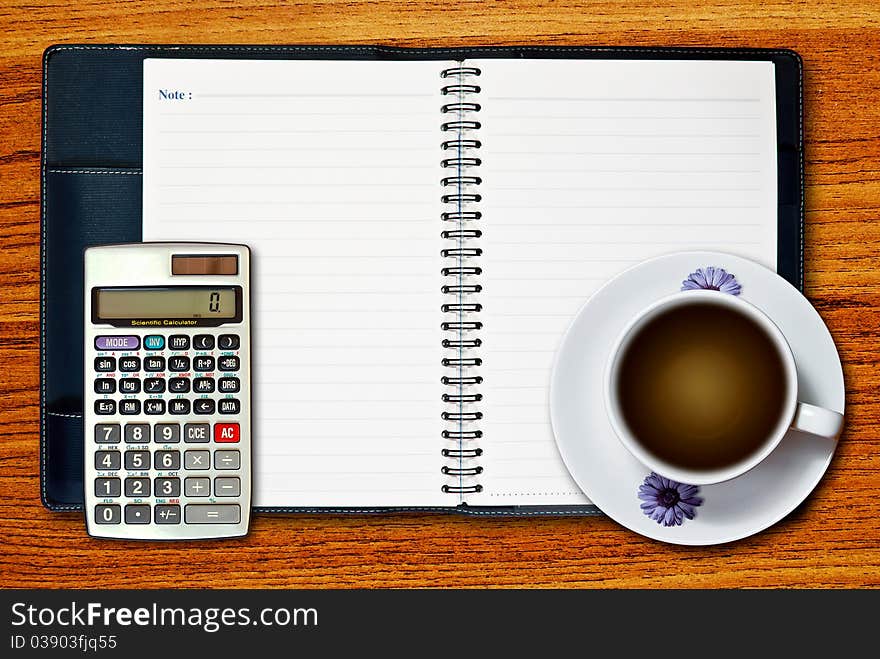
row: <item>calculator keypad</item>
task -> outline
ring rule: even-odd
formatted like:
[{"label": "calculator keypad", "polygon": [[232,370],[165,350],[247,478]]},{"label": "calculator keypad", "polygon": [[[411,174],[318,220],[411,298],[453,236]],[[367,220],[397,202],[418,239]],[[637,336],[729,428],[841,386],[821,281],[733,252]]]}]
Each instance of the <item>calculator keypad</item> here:
[{"label": "calculator keypad", "polygon": [[185,334],[112,337],[96,337],[95,348],[100,351],[94,362],[95,413],[99,415],[131,417],[95,424],[90,435],[93,439],[95,477],[92,487],[98,500],[94,508],[95,523],[104,525],[191,524],[238,524],[241,519],[241,508],[235,499],[242,495],[241,452],[233,448],[240,440],[240,425],[234,416],[241,413],[239,372],[241,367],[239,334],[225,333],[216,337],[212,334]]}]

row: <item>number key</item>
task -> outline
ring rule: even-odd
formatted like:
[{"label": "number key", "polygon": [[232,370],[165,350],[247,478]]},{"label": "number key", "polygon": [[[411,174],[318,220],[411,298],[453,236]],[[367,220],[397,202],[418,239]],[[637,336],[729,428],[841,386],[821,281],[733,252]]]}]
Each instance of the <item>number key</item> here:
[{"label": "number key", "polygon": [[103,498],[108,497],[117,497],[121,496],[121,482],[119,478],[97,478],[95,481],[95,496]]},{"label": "number key", "polygon": [[150,451],[126,451],[124,457],[126,470],[134,471],[147,470],[150,468]]},{"label": "number key", "polygon": [[125,429],[125,443],[144,443],[149,442],[149,424],[126,424]]},{"label": "number key", "polygon": [[125,478],[125,495],[128,497],[149,497],[151,482],[149,478]]},{"label": "number key", "polygon": [[121,434],[121,429],[119,424],[96,424],[94,430],[94,438],[96,443],[108,443],[115,444],[120,442]]},{"label": "number key", "polygon": [[95,456],[95,469],[98,470],[114,471],[121,469],[121,453],[118,451],[96,451]]},{"label": "number key", "polygon": [[156,478],[154,482],[155,496],[160,497],[180,497],[180,479],[175,477],[176,478]]},{"label": "number key", "polygon": [[180,443],[180,424],[156,424],[154,428],[154,435],[153,440],[157,443]]},{"label": "number key", "polygon": [[176,451],[157,451],[155,454],[155,469],[166,471],[175,471],[180,469],[180,452],[175,450]]},{"label": "number key", "polygon": [[95,519],[97,524],[119,524],[121,521],[121,505],[113,504],[111,505],[97,505],[95,508]]}]

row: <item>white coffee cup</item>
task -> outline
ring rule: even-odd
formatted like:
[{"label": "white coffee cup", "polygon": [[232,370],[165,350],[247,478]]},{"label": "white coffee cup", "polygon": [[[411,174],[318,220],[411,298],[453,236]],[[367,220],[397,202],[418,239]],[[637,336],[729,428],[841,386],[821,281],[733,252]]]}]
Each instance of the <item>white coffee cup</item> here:
[{"label": "white coffee cup", "polygon": [[[780,329],[760,310],[736,296],[709,290],[692,290],[673,294],[654,303],[637,314],[626,326],[613,346],[605,371],[604,386],[605,406],[612,426],[619,440],[633,456],[654,472],[683,483],[702,485],[722,482],[744,474],[765,459],[778,445],[789,430],[796,430],[826,440],[834,441],[842,429],[843,417],[840,413],[799,401],[796,363],[790,347]],[[786,383],[786,398],[773,430],[756,450],[736,463],[715,469],[690,469],[669,463],[647,450],[632,433],[623,418],[618,393],[617,380],[622,357],[641,328],[659,315],[678,307],[709,303],[727,307],[752,320],[773,343],[782,361]]]}]

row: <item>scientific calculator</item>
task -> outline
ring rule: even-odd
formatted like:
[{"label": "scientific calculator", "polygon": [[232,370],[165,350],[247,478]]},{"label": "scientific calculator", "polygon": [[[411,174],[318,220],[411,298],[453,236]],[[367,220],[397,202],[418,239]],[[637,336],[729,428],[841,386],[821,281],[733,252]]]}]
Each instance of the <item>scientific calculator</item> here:
[{"label": "scientific calculator", "polygon": [[88,533],[96,537],[164,540],[233,537],[247,534],[251,500],[251,427],[249,250],[245,245],[197,243],[135,243],[88,248],[85,252],[85,323],[84,442],[85,508]]}]

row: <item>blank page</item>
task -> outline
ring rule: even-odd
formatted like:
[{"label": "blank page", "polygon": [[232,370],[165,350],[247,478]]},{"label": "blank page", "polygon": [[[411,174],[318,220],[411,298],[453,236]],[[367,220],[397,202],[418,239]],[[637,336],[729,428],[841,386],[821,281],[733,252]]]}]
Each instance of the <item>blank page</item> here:
[{"label": "blank page", "polygon": [[252,246],[255,506],[404,506],[448,504],[448,495],[441,494],[440,286],[439,203],[440,62],[274,61],[152,59],[144,63],[144,239],[242,242]]},{"label": "blank page", "polygon": [[487,60],[476,63],[480,67],[483,219],[483,369],[484,493],[470,501],[481,504],[573,504],[587,501],[569,476],[555,446],[549,419],[548,393],[552,361],[563,334],[584,301],[609,278],[646,258],[687,249],[710,249],[736,253],[775,268],[777,232],[774,69],[772,63],[719,61]]}]

